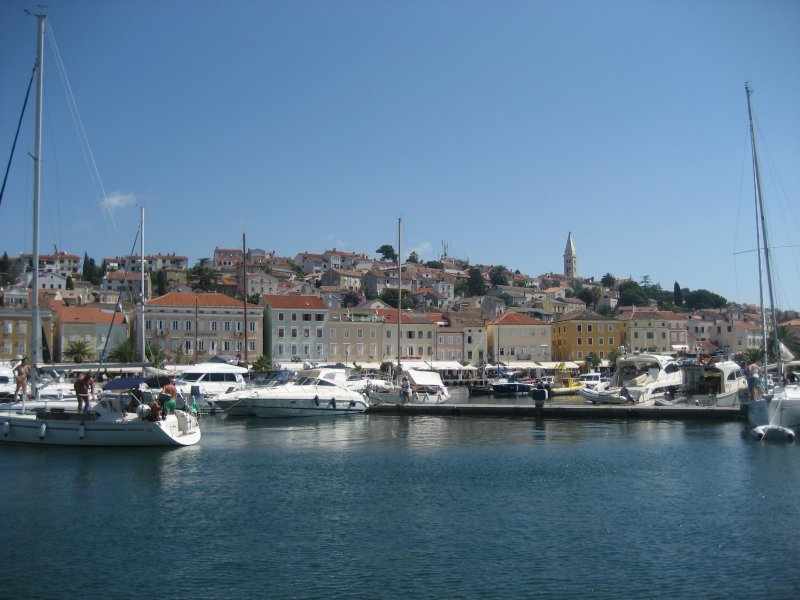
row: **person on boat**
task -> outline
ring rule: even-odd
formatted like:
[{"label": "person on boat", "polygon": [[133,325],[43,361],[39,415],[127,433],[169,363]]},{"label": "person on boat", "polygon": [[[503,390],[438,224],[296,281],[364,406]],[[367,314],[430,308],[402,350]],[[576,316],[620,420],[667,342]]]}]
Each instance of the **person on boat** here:
[{"label": "person on boat", "polygon": [[163,387],[159,398],[162,402],[163,406],[167,413],[171,414],[175,412],[176,404],[177,390],[174,379],[170,379],[168,383]]},{"label": "person on boat", "polygon": [[155,422],[162,420],[161,409],[158,401],[154,399],[150,404],[150,411],[147,416],[147,420]]},{"label": "person on boat", "polygon": [[402,395],[401,393],[402,401],[401,399],[402,404],[406,404],[410,403],[411,399],[411,392],[410,383],[407,376],[403,376],[401,386]]},{"label": "person on boat", "polygon": [[759,392],[760,382],[760,369],[758,365],[754,360],[750,359],[747,365],[747,382],[751,400],[756,400],[760,396]]},{"label": "person on boat", "polygon": [[78,405],[78,412],[80,413],[84,412],[88,414],[90,406],[90,397],[95,395],[95,383],[90,370],[74,382],[74,389],[76,393]]},{"label": "person on boat", "polygon": [[26,401],[29,399],[28,388],[28,380],[30,369],[27,361],[27,357],[22,357],[20,363],[15,366],[13,370],[16,386],[14,394],[14,401],[18,400],[18,394],[21,394],[22,398]]}]

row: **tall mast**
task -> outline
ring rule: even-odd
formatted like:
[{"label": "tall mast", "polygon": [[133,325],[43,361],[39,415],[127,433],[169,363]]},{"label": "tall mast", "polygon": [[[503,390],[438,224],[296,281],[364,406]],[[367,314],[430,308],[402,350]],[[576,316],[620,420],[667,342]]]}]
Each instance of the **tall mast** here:
[{"label": "tall mast", "polygon": [[243,321],[244,325],[244,362],[246,366],[248,363],[248,348],[247,327],[248,323],[247,316],[247,291],[246,268],[246,235],[243,231],[242,240],[243,259],[242,262],[242,283],[243,301],[244,317]]},{"label": "tall mast", "polygon": [[[760,221],[761,233],[761,238],[763,242],[763,253],[769,297],[773,339],[776,358],[777,374],[780,382],[782,375],[780,356],[780,350],[777,327],[777,318],[774,300],[772,271],[771,266],[771,253],[762,190],[755,132],[752,114],[751,96],[752,92],[749,83],[745,83],[747,99],[750,136],[751,142],[757,217]],[[761,277],[761,258],[759,254],[759,270],[762,317],[762,332],[764,340],[764,352],[765,370],[768,360],[767,331],[763,300],[763,285]]]},{"label": "tall mast", "polygon": [[401,257],[401,236],[402,218],[398,217],[398,246],[397,265],[398,269],[397,310],[397,349],[398,375],[401,370],[401,296],[402,280]]},{"label": "tall mast", "polygon": [[31,360],[30,379],[34,395],[34,399],[38,399],[37,381],[38,377],[37,369],[40,357],[41,337],[41,324],[38,293],[39,285],[39,218],[41,183],[41,156],[43,89],[44,31],[46,15],[40,13],[37,17],[38,23],[37,72],[35,100],[36,110],[35,122],[33,200],[33,232],[32,267],[33,271],[32,292]]},{"label": "tall mast", "polygon": [[144,242],[144,219],[145,211],[144,206],[140,206],[140,241],[141,279],[140,283],[141,289],[139,324],[139,328],[141,332],[141,344],[142,376],[145,376],[146,370],[145,366],[146,358],[146,341],[144,324],[145,308],[146,301],[145,292],[145,265]]}]

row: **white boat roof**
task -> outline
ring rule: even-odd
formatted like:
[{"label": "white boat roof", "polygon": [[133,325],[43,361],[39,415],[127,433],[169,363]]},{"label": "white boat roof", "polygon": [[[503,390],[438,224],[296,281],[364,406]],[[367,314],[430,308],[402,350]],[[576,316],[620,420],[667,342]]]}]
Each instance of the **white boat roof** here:
[{"label": "white boat roof", "polygon": [[406,369],[403,373],[408,376],[409,380],[416,385],[425,386],[436,386],[445,387],[440,376],[436,371],[423,371],[411,369]]},{"label": "white boat roof", "polygon": [[249,369],[242,367],[226,363],[214,362],[204,362],[193,365],[179,366],[173,370],[179,370],[180,374],[189,373],[207,373],[211,372],[222,373],[230,372],[239,373],[246,373]]}]

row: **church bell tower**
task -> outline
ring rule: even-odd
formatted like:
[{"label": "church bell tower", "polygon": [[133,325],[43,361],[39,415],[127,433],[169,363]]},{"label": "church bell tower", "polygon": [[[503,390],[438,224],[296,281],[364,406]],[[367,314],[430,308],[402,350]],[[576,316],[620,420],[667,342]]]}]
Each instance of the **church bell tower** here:
[{"label": "church bell tower", "polygon": [[571,232],[569,232],[565,250],[563,255],[564,261],[564,275],[573,278],[577,278],[577,254],[572,239]]}]

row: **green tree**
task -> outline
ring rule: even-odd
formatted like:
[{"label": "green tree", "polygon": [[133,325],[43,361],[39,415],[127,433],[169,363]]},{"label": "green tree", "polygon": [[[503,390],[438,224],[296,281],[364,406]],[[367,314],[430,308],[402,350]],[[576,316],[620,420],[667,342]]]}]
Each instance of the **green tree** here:
[{"label": "green tree", "polygon": [[576,297],[586,303],[590,307],[594,310],[602,295],[600,289],[596,286],[580,287],[576,294]]},{"label": "green tree", "polygon": [[115,362],[122,362],[129,363],[138,362],[140,358],[139,353],[134,343],[130,339],[126,339],[113,349],[108,355],[108,359]]},{"label": "green tree", "polygon": [[10,261],[6,252],[4,252],[2,258],[0,258],[0,286],[11,285],[16,279],[15,275],[12,271]]},{"label": "green tree", "polygon": [[601,279],[601,284],[606,288],[613,288],[616,284],[616,278],[610,273],[606,273]]},{"label": "green tree", "polygon": [[392,245],[384,244],[377,249],[375,252],[382,256],[383,259],[389,261],[397,261],[398,256],[394,249]]},{"label": "green tree", "polygon": [[210,259],[206,258],[201,258],[195,266],[187,270],[187,279],[192,288],[201,290],[205,292],[212,292],[218,290],[217,281],[217,273],[210,265]]},{"label": "green tree", "polygon": [[621,356],[620,349],[615,348],[608,353],[608,359],[611,365],[612,369],[615,369],[617,359]]},{"label": "green tree", "polygon": [[412,251],[409,255],[407,261],[407,262],[417,264],[421,263],[420,262],[419,257],[416,251]]},{"label": "green tree", "polygon": [[253,368],[255,371],[262,372],[268,371],[272,369],[272,362],[271,357],[262,354],[255,360],[253,364]]},{"label": "green tree", "polygon": [[65,358],[74,362],[85,362],[94,357],[94,353],[91,349],[89,343],[83,340],[74,340],[69,342],[63,352]]},{"label": "green tree", "polygon": [[166,360],[167,356],[163,348],[159,344],[152,342],[147,342],[145,348],[146,360],[155,366],[159,366]]},{"label": "green tree", "polygon": [[509,286],[509,272],[507,268],[503,265],[499,265],[492,268],[489,272],[489,277],[490,283],[494,286]]},{"label": "green tree", "polygon": [[[395,308],[397,307],[397,292],[396,288],[385,288],[379,297],[385,303]],[[401,290],[401,308],[412,308],[412,303],[408,290]]]},{"label": "green tree", "polygon": [[155,282],[154,280],[155,294],[158,296],[162,296],[166,294],[168,287],[167,274],[165,270],[159,269],[155,274]]},{"label": "green tree", "polygon": [[85,253],[84,258],[82,272],[82,278],[84,281],[88,281],[94,285],[99,285],[104,274],[104,269],[98,268],[94,259],[88,257],[88,253]]},{"label": "green tree", "polygon": [[620,293],[619,300],[619,305],[624,306],[645,306],[649,305],[649,299],[640,285],[632,281],[621,284],[618,289]]},{"label": "green tree", "polygon": [[678,282],[676,281],[673,288],[673,302],[676,307],[682,306],[683,302],[683,291],[680,286]]},{"label": "green tree", "polygon": [[433,260],[426,263],[425,262],[425,266],[432,269],[437,269],[442,270],[444,269],[444,265],[441,261]]},{"label": "green tree", "polygon": [[778,326],[778,338],[796,358],[800,358],[800,339],[789,326]]},{"label": "green tree", "polygon": [[687,309],[694,310],[712,308],[724,308],[728,304],[727,300],[723,297],[703,289],[691,291],[686,294],[684,298],[684,304]]},{"label": "green tree", "polygon": [[363,299],[363,295],[359,292],[352,290],[347,292],[344,296],[342,300],[342,307],[346,308],[351,307],[356,307],[361,303]]},{"label": "green tree", "polygon": [[69,290],[74,290],[74,283],[72,277],[68,275],[66,281],[66,289]]},{"label": "green tree", "polygon": [[486,282],[479,268],[471,267],[468,272],[468,278],[466,287],[468,291],[467,295],[472,297],[485,295],[487,290]]},{"label": "green tree", "polygon": [[587,368],[590,372],[595,366],[599,365],[600,361],[598,356],[595,352],[589,352],[585,359]]}]

